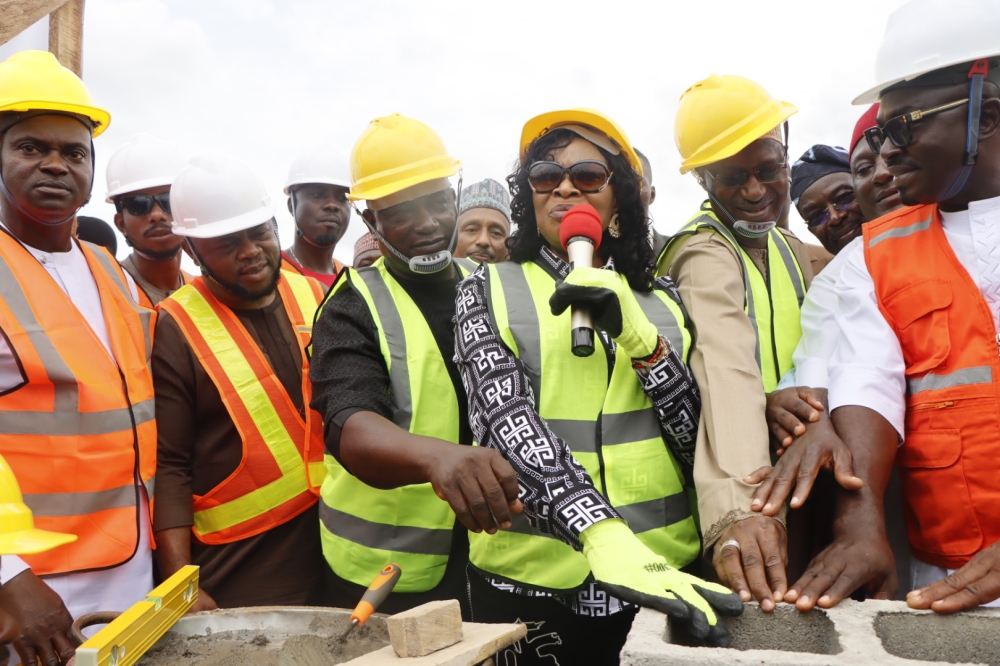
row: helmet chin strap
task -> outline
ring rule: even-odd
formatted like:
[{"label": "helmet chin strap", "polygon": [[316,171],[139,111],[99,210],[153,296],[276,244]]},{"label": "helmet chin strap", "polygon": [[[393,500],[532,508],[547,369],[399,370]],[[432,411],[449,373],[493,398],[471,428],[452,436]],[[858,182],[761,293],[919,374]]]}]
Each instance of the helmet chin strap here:
[{"label": "helmet chin strap", "polygon": [[373,225],[368,222],[355,204],[355,210],[374,236],[399,260],[407,265],[412,273],[423,274],[434,274],[444,270],[453,262],[453,253],[457,244],[458,222],[457,218],[460,207],[463,178],[460,173],[458,185],[458,193],[456,199],[456,220],[449,243],[448,248],[434,253],[407,257],[384,238]]},{"label": "helmet chin strap", "polygon": [[967,122],[967,132],[963,167],[948,190],[942,197],[941,201],[946,201],[958,195],[964,187],[978,156],[979,130],[982,102],[983,84],[988,74],[989,64],[987,59],[976,60],[970,69],[968,76],[970,80],[969,89],[969,100]]},{"label": "helmet chin strap", "polygon": [[[11,201],[20,214],[42,225],[49,226],[59,226],[73,219],[89,200],[89,195],[85,202],[74,210],[70,215],[60,220],[53,222],[41,219],[32,213],[9,191],[2,173],[2,168],[0,168],[0,189],[7,199]],[[92,173],[90,185],[88,192],[92,191],[96,174],[95,172],[96,160],[93,143],[91,139],[91,151]]]},{"label": "helmet chin strap", "polygon": [[758,239],[767,236],[776,225],[776,221],[771,221],[759,223],[753,223],[738,219],[734,216],[728,210],[709,189],[703,175],[694,170],[694,175],[696,180],[706,192],[710,200],[717,209],[720,210],[729,221],[732,226],[734,233],[747,238],[754,239]]}]

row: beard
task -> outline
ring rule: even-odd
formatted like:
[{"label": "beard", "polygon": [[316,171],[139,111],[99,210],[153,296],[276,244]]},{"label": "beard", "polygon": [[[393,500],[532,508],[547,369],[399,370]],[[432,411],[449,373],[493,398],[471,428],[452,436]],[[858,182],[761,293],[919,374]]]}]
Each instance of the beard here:
[{"label": "beard", "polygon": [[273,276],[267,285],[259,290],[253,291],[238,283],[233,283],[219,278],[215,275],[202,263],[202,272],[230,293],[245,301],[255,301],[271,294],[276,290],[278,281],[280,277],[280,271],[272,263],[270,259],[267,259],[268,264],[273,270]]},{"label": "beard", "polygon": [[147,260],[156,261],[168,261],[173,259],[181,252],[182,248],[180,242],[174,250],[153,250],[137,246],[129,235],[125,235],[126,244],[134,250],[138,254]]},{"label": "beard", "polygon": [[324,248],[335,246],[339,240],[339,236],[335,233],[324,233],[314,237],[312,240],[312,244]]}]

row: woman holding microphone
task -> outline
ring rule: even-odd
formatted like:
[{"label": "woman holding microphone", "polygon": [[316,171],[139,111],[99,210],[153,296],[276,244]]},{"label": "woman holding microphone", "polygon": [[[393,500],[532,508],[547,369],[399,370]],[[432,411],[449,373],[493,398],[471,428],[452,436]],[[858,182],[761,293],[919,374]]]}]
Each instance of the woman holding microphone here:
[{"label": "woman holding microphone", "polygon": [[[509,178],[516,233],[508,240],[511,262],[482,266],[460,286],[457,300],[456,355],[469,398],[470,420],[478,444],[499,450],[517,470],[524,510],[509,530],[470,535],[469,593],[474,622],[526,622],[530,632],[507,663],[615,664],[638,605],[653,606],[688,624],[692,635],[716,646],[728,643],[728,635],[716,613],[739,614],[743,604],[728,590],[679,571],[700,553],[700,541],[690,507],[690,474],[700,409],[699,391],[685,364],[690,338],[678,296],[669,279],[652,279],[654,258],[648,239],[646,214],[640,198],[641,165],[626,135],[612,119],[591,109],[550,111],[527,122],[522,132],[519,167]],[[581,263],[576,242],[593,244],[591,263]],[[594,333],[587,335],[583,313],[589,313]],[[571,243],[576,264],[571,266],[564,241]]]}]

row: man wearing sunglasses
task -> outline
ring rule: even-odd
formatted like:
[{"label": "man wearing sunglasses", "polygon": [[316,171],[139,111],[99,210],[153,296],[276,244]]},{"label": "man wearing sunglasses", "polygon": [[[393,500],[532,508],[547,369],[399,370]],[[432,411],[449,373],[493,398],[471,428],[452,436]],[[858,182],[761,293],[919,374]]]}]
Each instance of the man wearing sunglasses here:
[{"label": "man wearing sunglasses", "polygon": [[106,202],[115,204],[116,211],[114,222],[133,252],[121,262],[140,288],[140,302],[147,307],[154,307],[171,293],[190,281],[190,277],[180,268],[182,253],[182,239],[171,232],[172,218],[169,199],[170,187],[175,176],[184,166],[184,159],[172,145],[147,134],[137,134],[111,156],[107,169],[107,187]]},{"label": "man wearing sunglasses", "polygon": [[[891,598],[898,584],[883,517],[883,496],[894,460],[902,476],[911,559],[909,606],[948,613],[995,601],[1000,595],[1000,483],[996,470],[1000,449],[1000,369],[996,334],[1000,304],[1000,242],[996,233],[1000,218],[1000,62],[999,16],[992,0],[917,0],[901,7],[890,18],[875,70],[879,85],[858,97],[854,103],[880,102],[876,129],[866,133],[894,178],[904,208],[864,225],[863,238],[845,250],[845,263],[835,288],[840,305],[840,338],[831,362],[829,401],[835,428],[853,455],[854,469],[865,484],[858,492],[839,494],[833,544],[817,557],[786,597],[801,609],[832,606],[857,589],[877,598]],[[961,35],[953,44],[939,35]]]},{"label": "man wearing sunglasses", "polygon": [[73,219],[91,195],[94,177],[93,138],[108,128],[110,114],[95,106],[82,81],[47,52],[23,51],[0,63],[0,452],[11,466],[39,528],[75,534],[79,539],[55,551],[19,557],[4,555],[0,569],[0,605],[17,619],[22,631],[14,645],[24,664],[63,664],[75,653],[70,628],[73,617],[101,610],[122,611],[143,597],[153,583],[148,509],[156,463],[156,427],[153,411],[153,385],[148,366],[152,312],[139,306],[131,280],[106,250],[72,238]]},{"label": "man wearing sunglasses", "polygon": [[754,488],[744,477],[770,461],[768,433],[765,418],[765,393],[772,391],[791,366],[791,356],[799,337],[800,306],[813,276],[808,252],[802,242],[776,225],[789,206],[789,173],[782,127],[797,108],[774,99],[758,84],[737,76],[713,76],[692,86],[682,96],[675,124],[675,139],[682,157],[682,173],[692,172],[709,196],[693,219],[667,244],[658,261],[658,274],[668,273],[676,283],[696,330],[689,364],[703,392],[702,418],[698,435],[694,473],[706,552],[721,580],[747,601],[756,596],[763,610],[772,611],[787,587],[785,568],[787,540],[782,513],[769,517],[750,507]]},{"label": "man wearing sunglasses", "polygon": [[356,143],[351,156],[352,183],[350,199],[368,204],[361,215],[380,245],[382,256],[366,269],[342,271],[316,318],[310,375],[314,389],[313,405],[324,417],[327,473],[320,494],[320,530],[336,606],[353,607],[389,558],[400,565],[403,574],[382,610],[395,613],[435,599],[459,598],[468,617],[465,568],[468,561],[468,530],[492,532],[511,527],[511,513],[520,510],[517,476],[510,464],[494,449],[474,447],[465,391],[455,360],[454,318],[457,283],[477,265],[465,259],[453,260],[458,213],[455,191],[448,179],[460,172],[461,164],[448,153],[441,137],[423,122],[396,114],[374,119]]},{"label": "man wearing sunglasses", "polygon": [[861,233],[862,213],[856,198],[847,152],[842,148],[823,145],[814,145],[792,167],[791,193],[792,201],[810,231],[831,254],[835,255]]}]

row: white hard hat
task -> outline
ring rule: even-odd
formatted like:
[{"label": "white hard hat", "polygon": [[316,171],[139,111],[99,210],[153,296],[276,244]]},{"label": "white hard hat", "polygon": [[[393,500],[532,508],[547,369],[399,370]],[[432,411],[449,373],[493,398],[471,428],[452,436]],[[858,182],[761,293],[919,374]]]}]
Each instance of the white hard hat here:
[{"label": "white hard hat", "polygon": [[351,181],[348,156],[343,152],[329,145],[317,145],[299,155],[292,163],[284,189],[284,195],[290,195],[292,186],[310,183],[328,184],[347,188],[351,188]]},{"label": "white hard hat", "polygon": [[170,205],[173,213],[172,232],[177,235],[198,238],[216,238],[254,227],[272,219],[274,215],[274,205],[261,178],[243,162],[221,155],[206,155],[193,158],[181,171],[173,182],[170,194]]},{"label": "white hard hat", "polygon": [[877,55],[875,68],[877,84],[853,100],[854,105],[870,104],[878,100],[882,92],[894,85],[936,70],[1000,54],[1000,3],[995,0],[911,0],[890,15],[884,36]]},{"label": "white hard hat", "polygon": [[174,178],[186,164],[180,152],[169,143],[145,133],[139,133],[134,136],[111,156],[106,170],[108,190],[105,201],[112,204],[115,197],[148,188],[169,185],[173,182]]}]

